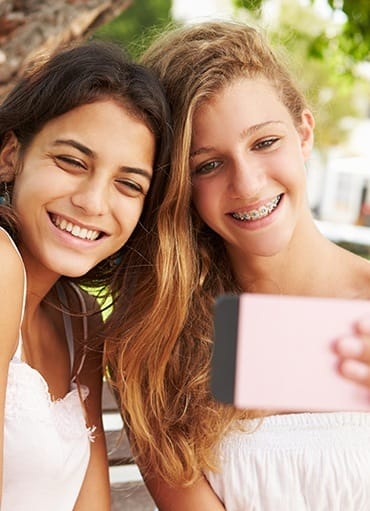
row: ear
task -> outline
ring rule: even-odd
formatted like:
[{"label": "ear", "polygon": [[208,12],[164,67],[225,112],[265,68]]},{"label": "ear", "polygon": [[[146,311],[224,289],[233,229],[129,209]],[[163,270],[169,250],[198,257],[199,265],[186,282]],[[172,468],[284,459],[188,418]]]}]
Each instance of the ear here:
[{"label": "ear", "polygon": [[305,162],[309,157],[313,148],[314,136],[314,131],[315,121],[313,116],[311,112],[306,108],[302,113],[302,121],[298,129],[299,137],[300,135],[302,152]]},{"label": "ear", "polygon": [[9,182],[13,180],[15,176],[18,160],[18,155],[19,143],[17,138],[13,132],[9,132],[5,135],[2,147],[0,153],[0,172],[1,180],[4,181]]}]

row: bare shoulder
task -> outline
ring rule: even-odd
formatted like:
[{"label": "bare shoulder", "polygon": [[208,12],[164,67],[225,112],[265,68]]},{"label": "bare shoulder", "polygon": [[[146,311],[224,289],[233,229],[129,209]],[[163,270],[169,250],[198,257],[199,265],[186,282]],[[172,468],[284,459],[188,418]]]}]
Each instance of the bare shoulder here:
[{"label": "bare shoulder", "polygon": [[182,487],[175,487],[169,484],[152,474],[150,478],[145,479],[148,489],[159,508],[163,511],[225,511],[225,508],[209,484],[205,477],[201,477],[197,482],[190,486]]},{"label": "bare shoulder", "polygon": [[0,252],[1,256],[0,273],[1,284],[3,290],[6,290],[6,297],[8,301],[12,295],[19,296],[21,304],[23,301],[23,291],[25,283],[24,280],[24,267],[20,255],[14,246],[8,235],[0,228]]},{"label": "bare shoulder", "polygon": [[370,299],[370,261],[364,257],[352,253],[348,253],[348,260],[349,264],[348,267],[350,270],[349,276],[351,285],[354,290],[354,294],[356,298],[366,299]]},{"label": "bare shoulder", "polygon": [[24,277],[23,264],[20,256],[13,244],[8,234],[2,229],[0,229],[0,252],[1,256],[0,275],[3,275],[11,273],[12,278],[17,277],[18,273],[22,282]]},{"label": "bare shoulder", "polygon": [[362,281],[362,286],[364,290],[364,298],[366,299],[370,299],[370,260],[364,259],[366,258],[361,257],[359,263],[359,280]]},{"label": "bare shoulder", "polygon": [[2,326],[1,331],[1,352],[7,360],[12,353],[18,339],[23,307],[25,279],[23,263],[19,254],[6,233],[0,229],[0,252],[1,256],[0,275],[1,287],[3,292],[0,298],[0,322]]}]

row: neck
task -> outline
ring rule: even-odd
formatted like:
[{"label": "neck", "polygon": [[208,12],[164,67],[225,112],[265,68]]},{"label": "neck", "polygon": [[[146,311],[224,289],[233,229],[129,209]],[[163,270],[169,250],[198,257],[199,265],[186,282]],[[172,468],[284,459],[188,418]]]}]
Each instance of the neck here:
[{"label": "neck", "polygon": [[231,258],[234,272],[243,291],[248,292],[295,295],[325,295],[328,283],[331,278],[330,267],[330,259],[339,248],[324,237],[318,230],[312,220],[304,229],[300,226],[297,231],[305,235],[295,234],[285,249],[275,255],[267,256],[258,256],[246,254],[242,257]]},{"label": "neck", "polygon": [[27,316],[32,316],[38,310],[46,296],[48,295],[53,287],[59,279],[61,275],[51,271],[47,268],[43,266],[35,259],[20,247],[20,251],[22,256],[26,271],[27,281],[27,297],[26,304],[27,302],[26,312]]},{"label": "neck", "polygon": [[45,331],[50,325],[50,321],[56,325],[56,318],[54,312],[54,306],[59,304],[54,288],[59,276],[40,268],[38,272],[33,264],[27,264],[27,257],[25,267],[26,268],[27,282],[26,304],[22,326],[23,347],[25,359],[32,365],[37,359],[33,358],[36,352],[40,351],[45,342]]}]

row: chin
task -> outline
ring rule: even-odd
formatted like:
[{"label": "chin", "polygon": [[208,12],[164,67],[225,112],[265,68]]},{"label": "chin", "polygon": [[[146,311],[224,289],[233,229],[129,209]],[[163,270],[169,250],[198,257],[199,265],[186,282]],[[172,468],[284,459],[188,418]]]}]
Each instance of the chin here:
[{"label": "chin", "polygon": [[262,250],[255,254],[256,256],[263,257],[273,257],[277,255],[283,251],[279,249],[272,250],[274,249],[269,249],[271,250]]},{"label": "chin", "polygon": [[67,267],[65,266],[60,268],[58,272],[61,276],[63,276],[67,278],[78,278],[83,276],[87,274],[94,266],[89,266],[87,269],[86,266],[82,268],[76,267],[76,265],[72,265],[74,266]]},{"label": "chin", "polygon": [[74,278],[78,278],[82,277],[88,273],[90,272],[90,271],[93,267],[88,268],[90,269],[85,269],[80,271],[76,270],[76,269],[67,274],[68,273],[63,274],[67,277]]},{"label": "chin", "polygon": [[290,237],[283,238],[279,237],[279,239],[271,240],[273,239],[263,240],[254,246],[249,246],[248,251],[251,256],[268,257],[272,257],[277,255],[283,252],[288,248]]}]

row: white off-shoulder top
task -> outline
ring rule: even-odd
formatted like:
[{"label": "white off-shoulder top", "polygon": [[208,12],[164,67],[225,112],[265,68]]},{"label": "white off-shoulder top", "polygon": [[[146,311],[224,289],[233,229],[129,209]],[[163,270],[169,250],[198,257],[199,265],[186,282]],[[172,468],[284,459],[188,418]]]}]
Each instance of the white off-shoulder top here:
[{"label": "white off-shoulder top", "polygon": [[[70,390],[63,399],[53,400],[49,392],[47,383],[40,373],[22,360],[22,339],[20,333],[18,346],[9,367],[5,406],[4,432],[3,480],[1,511],[72,511],[84,479],[90,456],[91,431],[86,426],[81,398],[85,399],[89,390],[81,385],[79,390],[72,376]],[[73,367],[74,354],[72,328],[70,317],[65,313],[64,320],[67,341],[69,347],[71,367]],[[87,322],[84,316],[84,336],[87,341]],[[83,308],[83,297],[77,287],[76,290]],[[61,286],[57,292],[63,293]],[[61,302],[65,303],[65,296]]]},{"label": "white off-shoulder top", "polygon": [[224,437],[220,445],[221,464],[219,473],[207,472],[206,476],[214,490],[225,505],[227,511],[370,511],[370,413],[332,412],[330,413],[302,413],[279,415],[248,421],[238,421],[235,428]]}]

